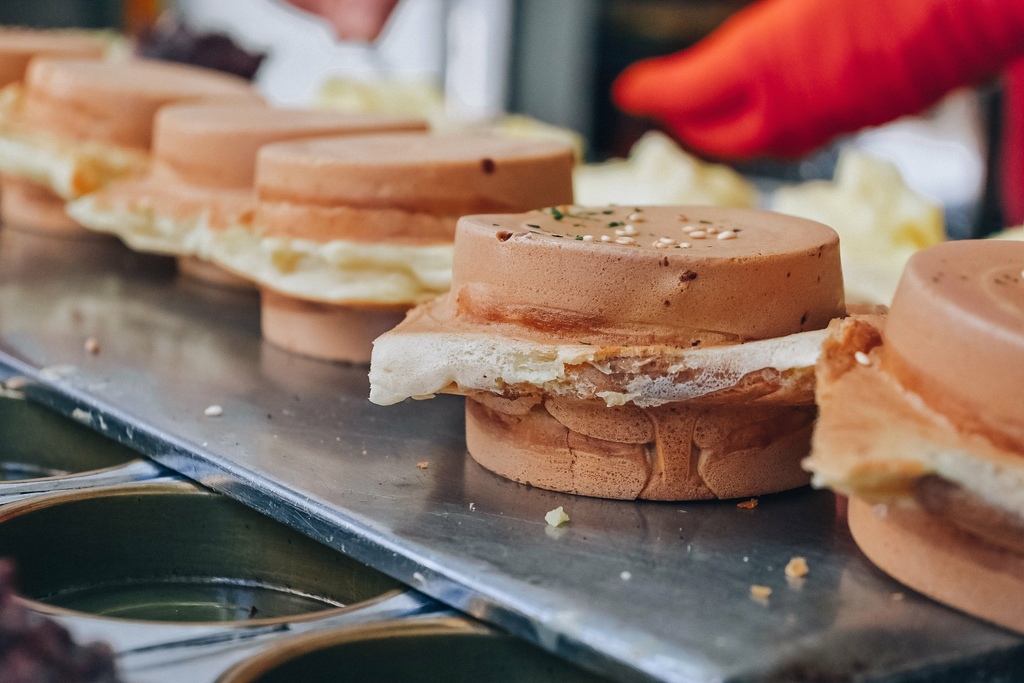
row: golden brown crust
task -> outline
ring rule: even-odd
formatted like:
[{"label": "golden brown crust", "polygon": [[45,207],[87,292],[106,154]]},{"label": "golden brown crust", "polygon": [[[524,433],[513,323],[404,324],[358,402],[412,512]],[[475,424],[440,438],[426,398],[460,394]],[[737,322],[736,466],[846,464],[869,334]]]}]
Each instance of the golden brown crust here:
[{"label": "golden brown crust", "polygon": [[985,541],[939,518],[914,508],[874,506],[855,497],[849,501],[848,516],[850,528],[856,543],[872,562],[895,579],[934,599],[975,616],[1024,634],[1024,554]]},{"label": "golden brown crust", "polygon": [[535,397],[508,400],[481,392],[467,398],[467,446],[472,457],[484,467],[510,479],[540,487],[575,494],[618,499],[691,500],[753,496],[805,485],[809,479],[798,463],[807,450],[815,409],[796,407],[689,407],[677,404],[648,409],[626,406],[609,408],[599,403]]},{"label": "golden brown crust", "polygon": [[285,296],[264,288],[261,293],[261,326],[264,339],[281,348],[297,354],[321,359],[357,363],[369,363],[373,339],[392,327],[404,316],[404,309],[399,307],[355,307],[317,303]]}]

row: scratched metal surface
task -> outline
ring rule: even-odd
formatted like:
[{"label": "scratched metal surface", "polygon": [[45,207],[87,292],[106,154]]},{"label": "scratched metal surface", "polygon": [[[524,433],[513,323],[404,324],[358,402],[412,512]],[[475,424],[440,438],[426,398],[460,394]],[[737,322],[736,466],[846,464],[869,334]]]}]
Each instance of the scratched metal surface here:
[{"label": "scratched metal surface", "polygon": [[[144,452],[164,465],[250,505],[437,598],[599,672],[621,680],[710,681],[787,680],[962,680],[968,673],[986,681],[1024,678],[1024,639],[939,606],[902,588],[869,565],[853,545],[833,495],[807,490],[763,498],[755,510],[741,510],[730,502],[682,504],[616,502],[577,498],[510,483],[483,470],[464,455],[460,400],[450,397],[383,408],[368,404],[366,369],[292,357],[260,342],[255,296],[207,289],[176,280],[168,261],[134,255],[110,243],[62,242],[5,229],[0,234],[0,362],[8,373],[30,376],[28,396]],[[812,571],[800,585],[788,585],[782,569],[791,556],[806,556]],[[547,528],[543,514],[562,504],[573,520],[564,529]],[[774,589],[766,605],[750,600],[751,583]],[[205,418],[202,411],[212,403],[224,407],[222,417]],[[83,348],[88,336],[100,341],[96,356]]]}]

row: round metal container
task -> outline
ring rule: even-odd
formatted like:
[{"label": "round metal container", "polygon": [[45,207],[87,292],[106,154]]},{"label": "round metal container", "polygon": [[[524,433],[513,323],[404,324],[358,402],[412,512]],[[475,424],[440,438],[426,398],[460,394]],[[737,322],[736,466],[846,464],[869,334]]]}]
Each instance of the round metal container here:
[{"label": "round metal container", "polygon": [[391,597],[401,584],[228,498],[185,483],[151,483],[89,489],[41,496],[0,508],[0,553],[17,561],[21,593],[39,610],[84,613],[112,618],[179,623],[269,624],[319,616],[377,598]]},{"label": "round metal container", "polygon": [[221,677],[217,683],[316,683],[343,680],[365,683],[401,681],[405,683],[479,683],[532,682],[587,683],[605,680],[524,642],[463,619],[450,618],[393,621],[315,633],[286,640],[257,656],[235,666]]},{"label": "round metal container", "polygon": [[81,425],[25,400],[0,397],[0,495],[2,495],[4,483],[72,476],[112,469],[140,459],[139,454]]}]

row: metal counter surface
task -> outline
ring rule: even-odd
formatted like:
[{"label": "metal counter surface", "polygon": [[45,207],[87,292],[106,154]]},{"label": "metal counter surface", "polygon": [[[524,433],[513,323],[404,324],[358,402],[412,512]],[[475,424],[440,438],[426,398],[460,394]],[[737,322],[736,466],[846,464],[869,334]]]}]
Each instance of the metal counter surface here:
[{"label": "metal counter surface", "polygon": [[[762,498],[754,510],[739,509],[734,502],[676,504],[605,501],[553,493],[506,481],[480,468],[464,454],[462,402],[453,396],[383,408],[368,403],[366,368],[318,362],[282,352],[260,341],[256,295],[206,288],[175,277],[171,260],[135,255],[110,242],[61,241],[7,229],[0,231],[0,373],[30,377],[26,394],[212,488],[224,492],[459,609],[616,679],[682,681],[824,680],[951,681],[982,671],[981,681],[1024,678],[1024,639],[934,604],[888,579],[858,553],[846,529],[843,508],[830,493],[805,490]],[[788,582],[782,569],[793,556],[806,557],[811,571],[803,581]],[[559,529],[547,527],[543,514],[561,504],[573,520]],[[752,583],[774,589],[764,604],[749,597]],[[221,417],[203,416],[209,405],[223,406]],[[90,336],[100,343],[96,355],[84,348]]]}]

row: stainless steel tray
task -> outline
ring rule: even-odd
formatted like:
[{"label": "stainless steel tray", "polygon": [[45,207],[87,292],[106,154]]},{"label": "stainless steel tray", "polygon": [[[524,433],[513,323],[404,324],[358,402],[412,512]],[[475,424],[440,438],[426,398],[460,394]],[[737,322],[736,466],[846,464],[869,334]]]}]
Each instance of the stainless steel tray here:
[{"label": "stainless steel tray", "polygon": [[[511,483],[484,471],[464,455],[460,400],[450,397],[380,409],[367,401],[366,369],[292,357],[260,342],[256,296],[211,289],[176,280],[168,261],[134,255],[113,244],[59,241],[6,230],[0,232],[0,363],[7,373],[29,377],[28,396],[143,452],[162,464],[225,493],[430,595],[596,671],[624,680],[709,681],[788,680],[963,680],[968,671],[984,680],[1024,678],[1024,639],[934,604],[886,578],[859,554],[848,535],[842,509],[831,494],[806,490],[763,498],[755,510],[738,509],[734,502],[679,504],[617,502],[571,497]],[[806,556],[811,572],[799,585],[787,583],[782,568],[792,556]],[[547,528],[543,514],[562,504],[573,520],[564,528]],[[767,585],[774,590],[766,605],[750,599],[751,584]],[[203,416],[209,405],[223,406],[221,417]],[[90,336],[99,342],[98,355],[85,350]]]}]

